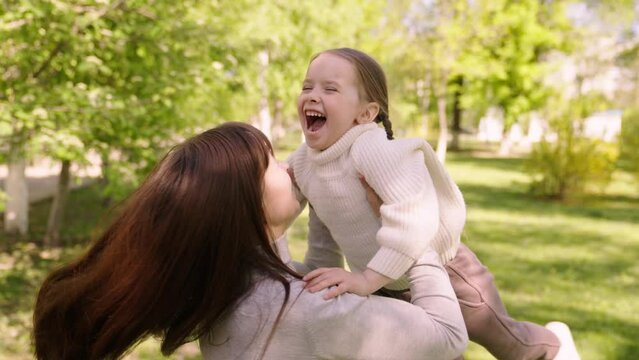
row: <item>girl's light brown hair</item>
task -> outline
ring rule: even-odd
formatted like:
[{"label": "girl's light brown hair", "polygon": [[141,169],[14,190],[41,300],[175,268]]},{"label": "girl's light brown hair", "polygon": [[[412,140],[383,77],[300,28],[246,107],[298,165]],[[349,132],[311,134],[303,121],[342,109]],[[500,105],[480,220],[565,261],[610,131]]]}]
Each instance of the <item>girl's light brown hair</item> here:
[{"label": "girl's light brown hair", "polygon": [[380,106],[380,110],[374,121],[383,124],[389,140],[393,140],[393,135],[392,124],[389,118],[389,106],[387,84],[385,74],[382,68],[376,60],[370,56],[358,50],[347,48],[337,48],[323,51],[312,57],[311,62],[321,54],[332,54],[342,58],[350,62],[354,66],[359,81],[366,97],[366,101],[376,102]]},{"label": "girl's light brown hair", "polygon": [[257,129],[241,123],[229,123],[207,131],[188,140],[172,149],[128,201],[114,222],[80,259],[51,273],[41,286],[35,306],[33,335],[36,357],[40,359],[90,359],[119,358],[135,345],[149,335],[162,337],[162,354],[169,355],[181,345],[204,335],[251,289],[256,272],[281,282],[285,291],[285,304],[289,297],[290,289],[286,274],[299,277],[283,264],[272,247],[263,207],[263,179],[272,149],[266,137]]}]

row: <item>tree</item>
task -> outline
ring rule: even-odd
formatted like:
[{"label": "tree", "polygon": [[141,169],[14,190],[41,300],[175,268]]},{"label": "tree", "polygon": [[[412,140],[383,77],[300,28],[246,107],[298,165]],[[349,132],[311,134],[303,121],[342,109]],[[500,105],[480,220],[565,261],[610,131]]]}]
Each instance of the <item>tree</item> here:
[{"label": "tree", "polygon": [[[18,1],[3,15],[0,30],[9,41],[2,43],[2,67],[6,69],[5,80],[0,87],[2,134],[12,146],[4,151],[13,154],[8,160],[16,162],[36,155],[52,157],[61,161],[65,170],[71,162],[84,162],[89,149],[98,151],[110,168],[105,173],[113,190],[126,181],[136,183],[139,174],[147,172],[157,157],[159,149],[175,141],[176,136],[194,124],[179,114],[184,109],[197,79],[193,72],[210,63],[215,47],[208,28],[197,23],[192,14],[196,2],[156,3],[114,1],[111,5],[100,2],[37,2]],[[59,201],[68,187],[62,182],[59,187]],[[51,214],[50,219],[60,219],[60,214]],[[47,239],[55,239],[55,234],[48,234]]]},{"label": "tree", "polygon": [[437,147],[438,158],[443,162],[446,156],[448,137],[448,99],[452,94],[450,82],[459,72],[459,59],[469,35],[465,28],[471,20],[471,12],[472,7],[467,1],[457,0],[444,0],[432,2],[413,1],[407,8],[408,12],[404,21],[410,40],[414,45],[406,48],[411,52],[417,54],[410,57],[416,61],[414,65],[423,68],[422,78],[416,83],[415,88],[421,98],[419,104],[425,113],[431,102],[429,98],[434,97],[439,123],[439,135]]},{"label": "tree", "polygon": [[[543,107],[551,92],[544,80],[550,69],[544,62],[547,55],[554,51],[568,51],[571,46],[570,35],[573,31],[565,10],[566,2],[540,2],[536,0],[513,1],[509,0],[481,1],[476,3],[480,10],[477,15],[478,19],[472,31],[474,37],[468,44],[460,60],[461,66],[466,84],[462,101],[464,106],[482,109],[495,105],[500,107],[504,113],[504,135],[521,115]],[[500,152],[506,155],[509,151],[509,142],[503,141]]]},{"label": "tree", "polygon": [[[230,101],[229,117],[250,120],[266,134],[272,134],[272,140],[276,142],[282,133],[281,129],[293,126],[297,127],[296,98],[300,91],[304,74],[311,56],[316,53],[329,48],[345,46],[358,47],[365,50],[375,47],[363,43],[362,39],[369,38],[378,18],[382,16],[383,1],[370,2],[359,0],[337,2],[326,0],[311,2],[302,2],[242,0],[230,4],[209,6],[225,13],[222,19],[225,31],[222,41],[230,46],[228,57],[232,57],[233,61],[231,72],[238,90]],[[331,19],[331,21],[318,21],[318,19]]]}]

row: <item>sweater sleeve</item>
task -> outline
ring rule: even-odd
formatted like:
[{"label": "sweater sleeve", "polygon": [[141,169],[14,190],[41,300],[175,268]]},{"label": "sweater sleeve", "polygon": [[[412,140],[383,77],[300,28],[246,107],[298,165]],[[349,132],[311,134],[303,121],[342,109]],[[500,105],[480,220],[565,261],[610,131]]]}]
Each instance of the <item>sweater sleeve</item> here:
[{"label": "sweater sleeve", "polygon": [[459,306],[446,272],[439,263],[438,256],[434,251],[428,250],[410,270],[412,304],[393,299],[375,296],[362,297],[348,293],[341,295],[334,299],[325,302],[319,294],[311,294],[306,297],[309,315],[306,321],[307,336],[311,339],[313,357],[320,358],[381,359],[393,358],[400,359],[451,359],[460,355],[467,345],[468,337]]},{"label": "sweater sleeve", "polygon": [[408,270],[418,257],[419,258],[437,232],[439,224],[439,207],[434,185],[424,161],[424,154],[413,142],[401,140],[388,141],[382,131],[371,131],[361,135],[352,146],[352,156],[357,169],[384,202],[380,209],[381,217],[381,227],[375,236],[380,248],[368,264],[368,268],[393,279],[397,279]]}]

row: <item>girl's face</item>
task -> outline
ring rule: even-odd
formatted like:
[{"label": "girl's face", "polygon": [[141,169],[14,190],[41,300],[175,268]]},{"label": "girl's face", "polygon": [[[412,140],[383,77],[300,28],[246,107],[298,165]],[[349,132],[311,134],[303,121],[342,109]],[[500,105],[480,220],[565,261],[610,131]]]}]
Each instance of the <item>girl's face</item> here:
[{"label": "girl's face", "polygon": [[302,91],[298,98],[297,108],[301,126],[308,146],[316,150],[322,151],[334,144],[342,135],[357,124],[369,122],[363,115],[366,103],[361,100],[357,77],[354,66],[347,60],[329,53],[323,53],[313,60],[309,66],[303,85]]},{"label": "girl's face", "polygon": [[300,205],[294,193],[291,180],[287,172],[288,164],[283,162],[279,162],[272,156],[270,156],[269,164],[264,175],[264,188],[263,197],[264,209],[268,226],[278,236],[287,228],[299,212]]}]

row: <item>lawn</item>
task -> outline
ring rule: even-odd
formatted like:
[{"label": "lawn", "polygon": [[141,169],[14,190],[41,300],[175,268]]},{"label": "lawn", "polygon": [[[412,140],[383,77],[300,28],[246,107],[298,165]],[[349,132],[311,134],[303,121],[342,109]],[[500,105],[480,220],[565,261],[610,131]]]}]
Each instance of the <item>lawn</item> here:
[{"label": "lawn", "polygon": [[[628,173],[619,172],[605,194],[594,196],[573,204],[563,204],[535,199],[526,193],[528,177],[521,172],[522,161],[518,159],[473,158],[462,154],[451,154],[446,166],[464,194],[468,209],[468,218],[463,240],[493,273],[505,304],[515,318],[543,324],[556,319],[571,325],[578,348],[584,360],[619,359],[639,359],[639,241],[639,199],[636,185]],[[293,258],[302,259],[305,249],[305,218],[299,218],[290,234]],[[495,359],[479,345],[471,343],[465,355],[468,360]]]},{"label": "lawn", "polygon": [[[468,207],[468,219],[463,241],[473,249],[494,274],[504,302],[514,317],[543,324],[554,319],[570,324],[583,359],[635,359],[639,358],[639,264],[639,203],[638,188],[627,173],[619,172],[605,194],[591,197],[575,203],[562,204],[534,199],[526,193],[527,177],[521,173],[521,159],[474,158],[464,154],[451,154],[447,166],[464,193]],[[73,192],[69,201],[63,236],[65,249],[56,251],[42,250],[34,239],[40,239],[50,202],[46,201],[31,206],[32,233],[27,241],[16,242],[0,235],[0,305],[0,358],[31,359],[29,340],[31,310],[34,293],[48,270],[82,250],[101,216],[97,187],[93,186]],[[303,258],[306,214],[293,225],[290,235],[292,255],[298,260]],[[149,339],[128,356],[132,359],[150,359],[159,357],[157,342]],[[468,360],[493,359],[482,347],[471,344],[465,355]],[[175,354],[174,359],[198,358],[197,348],[192,345]]]}]

